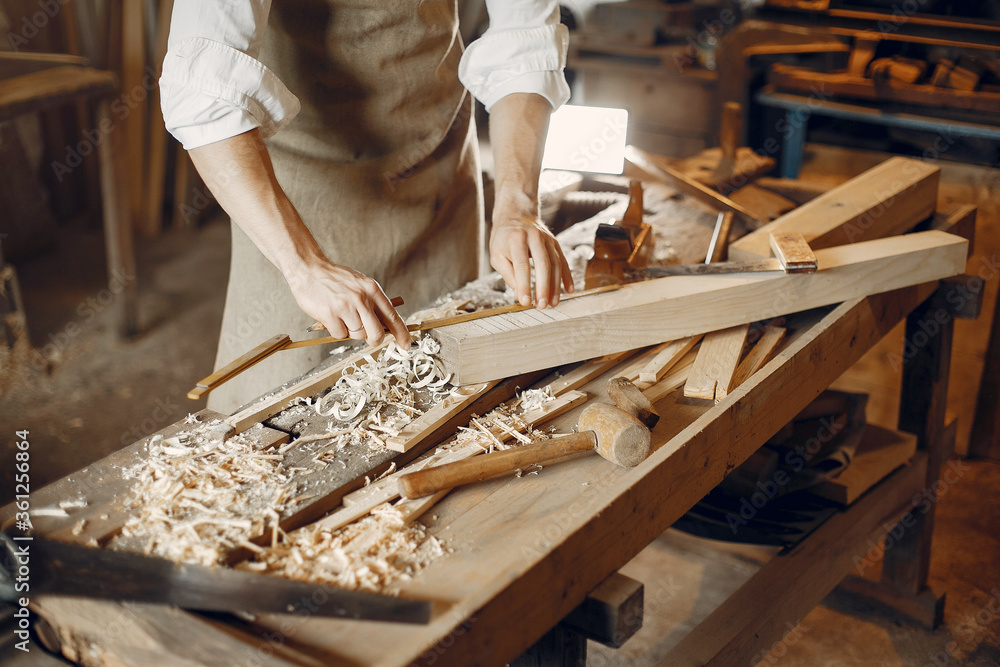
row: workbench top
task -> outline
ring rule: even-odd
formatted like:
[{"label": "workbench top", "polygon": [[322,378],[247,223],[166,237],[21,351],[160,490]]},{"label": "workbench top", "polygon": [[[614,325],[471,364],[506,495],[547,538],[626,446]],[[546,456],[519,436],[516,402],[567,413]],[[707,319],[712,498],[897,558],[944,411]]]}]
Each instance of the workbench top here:
[{"label": "workbench top", "polygon": [[[788,324],[791,330],[776,358],[715,406],[681,403],[675,391],[656,403],[662,418],[653,431],[653,453],[635,469],[621,469],[594,455],[544,467],[538,474],[496,480],[455,490],[424,516],[430,532],[444,542],[447,553],[401,587],[403,596],[435,600],[435,617],[427,627],[288,616],[260,617],[253,623],[152,607],[52,598],[35,601],[42,618],[58,619],[63,645],[103,654],[95,662],[158,660],[144,664],[217,664],[223,654],[227,664],[506,664],[579,604],[590,590],[651,542],[805,406],[934,290],[928,283],[797,315]],[[96,489],[117,465],[104,460],[40,493],[40,498],[56,498],[73,484]],[[606,375],[583,387],[593,398],[602,397]],[[578,412],[572,411],[554,421],[560,431],[570,431]],[[107,633],[116,622],[124,631]]]}]

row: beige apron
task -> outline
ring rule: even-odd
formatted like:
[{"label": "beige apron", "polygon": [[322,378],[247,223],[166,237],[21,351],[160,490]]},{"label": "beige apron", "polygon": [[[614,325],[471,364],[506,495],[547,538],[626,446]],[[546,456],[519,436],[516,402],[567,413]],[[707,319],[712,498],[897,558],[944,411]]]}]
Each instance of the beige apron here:
[{"label": "beige apron", "polygon": [[[292,122],[267,142],[278,181],[330,259],[376,278],[390,297],[400,295],[405,299],[404,313],[426,306],[438,296],[476,277],[483,227],[480,173],[471,98],[456,77],[461,52],[455,0],[274,0],[262,59],[300,100],[303,108]],[[279,332],[300,339],[311,321],[297,306],[283,278],[234,223],[231,272],[216,364],[217,368]],[[316,366],[329,349],[313,347],[281,352],[220,387],[209,396],[209,407],[225,413]]]}]

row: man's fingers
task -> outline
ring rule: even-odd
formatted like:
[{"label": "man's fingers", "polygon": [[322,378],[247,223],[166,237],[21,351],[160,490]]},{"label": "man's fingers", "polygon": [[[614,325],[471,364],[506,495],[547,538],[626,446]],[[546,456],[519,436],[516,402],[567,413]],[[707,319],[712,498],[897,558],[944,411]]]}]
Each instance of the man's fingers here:
[{"label": "man's fingers", "polygon": [[562,284],[567,293],[573,293],[575,288],[571,269],[565,256],[560,248],[557,253],[560,261],[560,271]]},{"label": "man's fingers", "polygon": [[370,303],[368,306],[359,310],[360,315],[363,323],[363,339],[371,346],[377,345],[381,341],[384,336],[384,326],[379,318],[372,309]]},{"label": "man's fingers", "polygon": [[405,323],[399,315],[395,308],[387,299],[377,299],[376,306],[378,315],[384,326],[395,339],[398,346],[403,349],[407,349],[412,341],[410,334],[406,327]]},{"label": "man's fingers", "polygon": [[547,308],[551,299],[551,275],[552,265],[545,238],[536,233],[530,235],[528,241],[529,247],[534,264],[535,274],[536,306],[541,309]]},{"label": "man's fingers", "polygon": [[548,247],[551,265],[550,276],[551,304],[553,307],[559,304],[561,297],[562,275],[562,267],[561,254],[557,245],[551,244]]},{"label": "man's fingers", "polygon": [[346,339],[351,337],[348,327],[339,319],[322,319],[320,320],[326,328],[329,335],[334,338],[341,338]]},{"label": "man's fingers", "polygon": [[514,282],[513,286],[518,300],[521,305],[526,306],[531,305],[531,294],[530,290],[531,280],[531,267],[529,261],[528,249],[527,244],[523,243],[515,243],[510,250],[510,260],[513,268]]}]

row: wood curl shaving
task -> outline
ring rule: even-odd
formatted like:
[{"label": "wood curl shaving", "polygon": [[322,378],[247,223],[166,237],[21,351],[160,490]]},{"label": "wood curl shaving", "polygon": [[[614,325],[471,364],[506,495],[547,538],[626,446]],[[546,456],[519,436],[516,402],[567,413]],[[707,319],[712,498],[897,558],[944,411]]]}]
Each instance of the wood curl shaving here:
[{"label": "wood curl shaving", "polygon": [[332,418],[329,437],[335,438],[333,445],[339,449],[349,444],[364,445],[374,449],[385,449],[385,437],[397,435],[408,424],[423,412],[416,405],[418,392],[425,396],[425,401],[433,404],[439,402],[453,390],[449,375],[444,375],[435,356],[440,350],[439,342],[428,336],[422,336],[410,349],[402,350],[392,341],[376,357],[366,353],[361,361],[347,366],[331,390],[312,405],[318,415]]}]

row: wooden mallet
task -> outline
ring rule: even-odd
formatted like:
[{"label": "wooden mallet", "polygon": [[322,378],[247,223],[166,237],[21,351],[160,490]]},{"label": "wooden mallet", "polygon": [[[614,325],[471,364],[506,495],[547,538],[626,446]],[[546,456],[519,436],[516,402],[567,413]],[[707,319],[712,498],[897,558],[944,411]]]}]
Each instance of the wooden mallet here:
[{"label": "wooden mallet", "polygon": [[649,451],[651,438],[649,429],[633,415],[610,403],[593,403],[582,411],[577,424],[579,432],[530,445],[491,453],[403,475],[398,480],[401,495],[406,498],[415,498],[433,494],[441,490],[483,480],[530,466],[563,458],[571,455],[595,450],[604,458],[623,467],[634,467],[644,460]]}]

